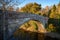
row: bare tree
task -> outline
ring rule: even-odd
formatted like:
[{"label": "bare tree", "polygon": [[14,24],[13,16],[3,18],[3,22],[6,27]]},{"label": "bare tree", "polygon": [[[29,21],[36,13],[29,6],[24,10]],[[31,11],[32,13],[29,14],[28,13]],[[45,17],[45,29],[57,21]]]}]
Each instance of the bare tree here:
[{"label": "bare tree", "polygon": [[19,5],[25,1],[26,0],[20,1],[22,0],[0,0],[0,5],[2,5],[1,8],[2,6],[2,10],[6,10],[6,8],[8,8],[10,6],[15,6]]}]

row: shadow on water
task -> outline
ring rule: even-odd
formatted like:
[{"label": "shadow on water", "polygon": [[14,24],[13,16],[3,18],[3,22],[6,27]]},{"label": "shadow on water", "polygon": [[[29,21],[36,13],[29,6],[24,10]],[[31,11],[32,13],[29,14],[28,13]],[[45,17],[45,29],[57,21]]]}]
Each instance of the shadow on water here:
[{"label": "shadow on water", "polygon": [[32,32],[30,31],[26,31],[22,29],[20,29],[14,33],[14,39],[8,39],[11,40],[60,40],[58,39],[47,36],[43,33]]},{"label": "shadow on water", "polygon": [[0,29],[0,40],[3,40],[3,34]]}]

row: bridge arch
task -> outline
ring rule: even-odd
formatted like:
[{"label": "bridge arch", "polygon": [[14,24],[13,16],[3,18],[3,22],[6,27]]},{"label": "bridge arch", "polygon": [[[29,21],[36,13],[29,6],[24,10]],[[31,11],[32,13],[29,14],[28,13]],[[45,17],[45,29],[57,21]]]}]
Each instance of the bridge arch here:
[{"label": "bridge arch", "polygon": [[[40,33],[45,33],[46,32],[46,30],[43,24],[39,21],[38,20],[29,20],[29,21],[27,21],[27,22],[21,25],[19,29],[23,29],[27,31],[32,31],[33,32],[35,31],[35,32],[38,32],[39,31]],[[26,26],[27,26],[27,29]],[[29,24],[29,25],[28,25]],[[28,25],[28,26],[27,25]]]}]

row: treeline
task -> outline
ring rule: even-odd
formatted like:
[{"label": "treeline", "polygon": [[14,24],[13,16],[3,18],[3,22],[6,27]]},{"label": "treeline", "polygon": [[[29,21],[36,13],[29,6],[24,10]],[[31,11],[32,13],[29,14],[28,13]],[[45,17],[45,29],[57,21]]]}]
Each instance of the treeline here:
[{"label": "treeline", "polygon": [[[52,6],[51,7],[47,6],[44,8],[41,7],[41,4],[33,3],[28,3],[30,4],[26,4],[24,7],[20,8],[16,7],[18,8],[14,8],[14,6],[10,6],[6,8],[5,9],[6,10],[12,11],[21,12],[32,13],[40,15],[50,17],[48,18],[60,19],[60,4],[59,2],[56,6],[55,4]],[[3,6],[1,7],[0,8],[2,10],[4,10],[4,8]]]}]

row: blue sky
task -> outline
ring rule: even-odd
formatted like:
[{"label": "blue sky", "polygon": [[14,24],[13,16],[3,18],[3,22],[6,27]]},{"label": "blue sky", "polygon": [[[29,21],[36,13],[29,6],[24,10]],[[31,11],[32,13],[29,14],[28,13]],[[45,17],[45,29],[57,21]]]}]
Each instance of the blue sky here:
[{"label": "blue sky", "polygon": [[[18,6],[20,7],[20,8],[24,6],[29,3],[34,3],[35,2],[42,5],[43,8],[47,6],[51,6],[55,4],[58,4],[60,0],[26,0]],[[22,0],[20,0],[20,1],[21,1]]]}]

